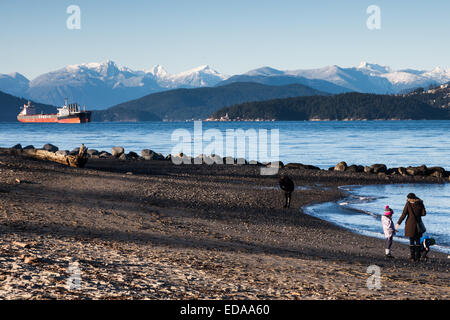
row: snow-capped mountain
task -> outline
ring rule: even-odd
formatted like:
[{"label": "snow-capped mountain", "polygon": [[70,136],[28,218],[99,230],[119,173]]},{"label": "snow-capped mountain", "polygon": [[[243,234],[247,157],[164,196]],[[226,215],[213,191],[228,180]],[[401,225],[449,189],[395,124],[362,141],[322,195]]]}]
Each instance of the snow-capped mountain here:
[{"label": "snow-capped mountain", "polygon": [[227,77],[219,73],[208,66],[203,66],[187,71],[176,74],[169,74],[162,66],[158,65],[149,70],[133,70],[127,67],[119,66],[114,61],[108,61],[101,63],[89,63],[74,65],[70,65],[58,70],[41,75],[29,82],[23,75],[20,83],[18,76],[0,75],[0,90],[12,94],[29,98],[35,101],[57,105],[63,104],[65,97],[91,109],[100,109],[138,98],[148,94],[175,88],[187,88],[209,86],[213,86]]},{"label": "snow-capped mountain", "polygon": [[0,74],[0,90],[4,92],[18,97],[22,97],[28,88],[29,86],[29,80],[20,73],[15,72],[10,74]]},{"label": "snow-capped mountain", "polygon": [[13,95],[28,98],[38,102],[56,105],[61,105],[66,97],[71,101],[75,101],[92,109],[101,109],[153,93],[170,89],[185,88],[208,87],[236,82],[256,82],[268,85],[284,85],[296,83],[305,85],[317,90],[332,93],[339,93],[351,91],[385,94],[397,93],[416,88],[442,84],[450,81],[450,69],[436,68],[430,71],[410,69],[394,70],[387,66],[364,62],[354,67],[345,68],[334,65],[314,69],[280,70],[269,67],[264,67],[229,77],[220,73],[206,65],[172,75],[159,65],[147,70],[133,70],[123,66],[119,66],[111,60],[101,63],[89,63],[67,66],[61,69],[41,75],[31,81],[18,73],[6,75],[0,75],[0,90]]},{"label": "snow-capped mountain", "polygon": [[389,67],[365,62],[360,63],[357,67],[343,68],[335,65],[317,69],[301,70],[285,71],[285,75],[325,80],[358,92],[375,93],[397,93],[403,90],[440,84],[450,81],[450,69],[437,68],[430,71],[408,69],[395,71]]}]

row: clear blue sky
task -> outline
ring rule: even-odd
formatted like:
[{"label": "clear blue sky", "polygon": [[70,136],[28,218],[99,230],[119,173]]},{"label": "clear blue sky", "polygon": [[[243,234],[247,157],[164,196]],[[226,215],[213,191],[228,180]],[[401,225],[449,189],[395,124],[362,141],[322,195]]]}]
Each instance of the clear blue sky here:
[{"label": "clear blue sky", "polygon": [[[282,69],[293,69],[322,67],[328,65],[352,66],[364,61],[389,65],[396,69],[409,67],[414,68],[430,69],[436,66],[449,67],[450,0],[413,1],[399,0],[347,0],[318,0],[314,1],[292,0],[228,0],[224,1],[206,0],[148,0],[144,1],[66,0],[0,0],[0,73],[19,72],[30,78],[51,70],[55,70],[69,64],[104,61],[109,59],[135,69],[148,69],[157,64],[162,64],[172,74],[207,63],[221,72],[231,75],[266,65]],[[381,8],[381,30],[369,30],[366,26],[366,8],[373,3]],[[66,26],[67,14],[66,9],[71,3],[81,7],[81,30],[68,30]]]}]

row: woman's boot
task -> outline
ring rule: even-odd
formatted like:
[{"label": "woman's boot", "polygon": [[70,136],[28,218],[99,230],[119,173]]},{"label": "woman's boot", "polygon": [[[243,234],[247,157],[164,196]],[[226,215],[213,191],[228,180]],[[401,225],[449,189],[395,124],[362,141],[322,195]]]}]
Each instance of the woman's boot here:
[{"label": "woman's boot", "polygon": [[416,257],[415,250],[416,246],[414,245],[410,245],[410,261],[416,261]]},{"label": "woman's boot", "polygon": [[415,259],[416,261],[420,261],[421,255],[421,247],[420,245],[416,245],[416,249],[415,252],[416,250]]}]

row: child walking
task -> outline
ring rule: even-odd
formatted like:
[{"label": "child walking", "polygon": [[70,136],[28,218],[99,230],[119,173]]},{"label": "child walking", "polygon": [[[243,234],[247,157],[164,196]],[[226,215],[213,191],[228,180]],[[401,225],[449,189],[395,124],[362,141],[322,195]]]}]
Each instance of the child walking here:
[{"label": "child walking", "polygon": [[391,254],[391,246],[393,241],[393,237],[396,231],[395,232],[395,227],[392,218],[394,212],[393,211],[387,204],[385,208],[384,214],[381,218],[384,234],[386,238],[386,243],[385,256],[388,258],[394,258]]}]

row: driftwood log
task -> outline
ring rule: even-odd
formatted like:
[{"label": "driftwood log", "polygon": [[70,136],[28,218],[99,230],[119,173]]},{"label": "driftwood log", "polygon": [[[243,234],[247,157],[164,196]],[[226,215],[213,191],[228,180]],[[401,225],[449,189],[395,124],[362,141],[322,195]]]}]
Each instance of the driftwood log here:
[{"label": "driftwood log", "polygon": [[0,148],[0,152],[5,153],[24,156],[33,158],[41,160],[45,160],[59,163],[73,167],[82,168],[86,163],[88,159],[87,151],[88,149],[82,144],[78,154],[76,155],[67,155],[57,154],[46,150],[38,149],[24,149],[4,148]]}]

